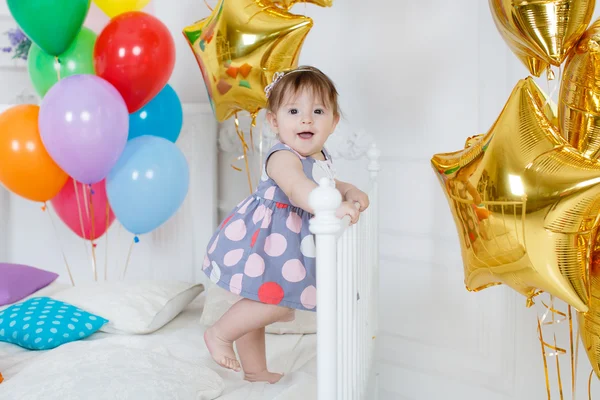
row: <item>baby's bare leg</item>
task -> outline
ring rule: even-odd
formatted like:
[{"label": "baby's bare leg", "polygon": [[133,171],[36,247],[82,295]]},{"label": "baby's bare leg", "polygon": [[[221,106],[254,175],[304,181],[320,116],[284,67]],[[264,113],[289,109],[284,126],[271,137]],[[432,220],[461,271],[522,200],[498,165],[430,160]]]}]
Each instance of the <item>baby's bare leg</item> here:
[{"label": "baby's bare leg", "polygon": [[250,332],[240,338],[235,342],[240,359],[242,367],[244,371],[244,379],[251,382],[268,382],[273,384],[281,380],[282,374],[277,373],[273,373],[267,370],[265,348],[265,328],[260,328]]},{"label": "baby's bare leg", "polygon": [[[241,338],[245,335],[253,331],[263,328],[272,323],[280,320],[290,313],[289,308],[266,304],[247,299],[242,299],[236,303],[210,328],[205,331],[204,338],[209,351],[214,360],[221,366],[238,371],[240,370],[240,365],[233,350],[233,342]],[[263,342],[264,340],[264,330],[263,332]]]}]

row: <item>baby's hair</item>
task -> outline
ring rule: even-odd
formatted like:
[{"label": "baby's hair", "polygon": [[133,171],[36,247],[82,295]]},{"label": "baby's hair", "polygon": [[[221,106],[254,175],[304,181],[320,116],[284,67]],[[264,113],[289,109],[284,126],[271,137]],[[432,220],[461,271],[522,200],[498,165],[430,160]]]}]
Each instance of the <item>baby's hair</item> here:
[{"label": "baby's hair", "polygon": [[336,117],[341,114],[338,103],[338,93],[334,83],[330,78],[317,68],[309,66],[301,66],[294,70],[286,72],[281,76],[275,79],[268,91],[267,109],[272,112],[276,112],[282,105],[288,94],[294,96],[305,89],[311,91],[316,95],[325,103],[324,105],[331,109]]}]

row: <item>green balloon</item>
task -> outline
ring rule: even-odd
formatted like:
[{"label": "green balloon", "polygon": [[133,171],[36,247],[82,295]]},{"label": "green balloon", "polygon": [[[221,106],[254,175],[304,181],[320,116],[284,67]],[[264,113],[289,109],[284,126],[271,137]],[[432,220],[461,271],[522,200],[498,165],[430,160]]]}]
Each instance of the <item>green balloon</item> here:
[{"label": "green balloon", "polygon": [[7,0],[9,9],[13,17],[26,35],[45,52],[55,56],[63,53],[70,45],[82,27],[90,6],[91,0]]},{"label": "green balloon", "polygon": [[32,44],[29,51],[28,58],[28,70],[31,81],[35,89],[40,96],[43,98],[48,90],[61,79],[70,76],[80,74],[95,74],[94,63],[94,48],[97,36],[94,32],[87,28],[83,27],[69,48],[63,53],[56,57],[50,55],[41,50],[39,46]]}]

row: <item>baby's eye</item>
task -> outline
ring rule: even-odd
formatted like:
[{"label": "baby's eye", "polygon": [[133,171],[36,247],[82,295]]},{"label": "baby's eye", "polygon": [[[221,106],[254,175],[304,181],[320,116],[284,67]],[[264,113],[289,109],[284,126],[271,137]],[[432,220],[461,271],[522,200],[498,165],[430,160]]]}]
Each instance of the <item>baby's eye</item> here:
[{"label": "baby's eye", "polygon": [[314,112],[316,113],[314,114],[324,114],[324,110],[320,109],[316,109]]},{"label": "baby's eye", "polygon": [[290,108],[289,113],[294,115],[298,113],[298,110],[294,108],[292,109],[291,110]]}]

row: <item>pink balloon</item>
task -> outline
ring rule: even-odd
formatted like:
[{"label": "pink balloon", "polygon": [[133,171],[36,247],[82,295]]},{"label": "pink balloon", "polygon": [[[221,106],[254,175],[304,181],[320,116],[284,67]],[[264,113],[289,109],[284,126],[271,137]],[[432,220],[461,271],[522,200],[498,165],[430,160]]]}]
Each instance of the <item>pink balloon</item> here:
[{"label": "pink balloon", "polygon": [[[76,234],[85,239],[94,240],[100,237],[105,233],[115,220],[115,216],[109,204],[106,192],[105,179],[91,186],[91,194],[89,186],[73,180],[73,177],[69,179],[58,195],[54,197],[51,201],[52,206],[62,221]],[[75,189],[74,182],[76,183],[78,189]],[[92,204],[90,208],[90,199]]]}]

